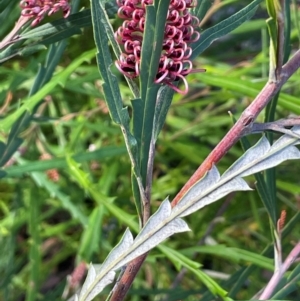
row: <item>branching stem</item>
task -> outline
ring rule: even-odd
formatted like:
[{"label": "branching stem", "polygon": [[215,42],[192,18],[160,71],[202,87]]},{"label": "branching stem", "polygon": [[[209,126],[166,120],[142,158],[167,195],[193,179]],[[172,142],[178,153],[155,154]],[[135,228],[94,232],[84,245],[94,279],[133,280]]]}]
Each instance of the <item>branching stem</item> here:
[{"label": "branching stem", "polygon": [[297,258],[300,254],[300,242],[298,242],[287,257],[283,264],[282,265],[273,275],[271,279],[261,295],[259,299],[260,300],[265,300],[270,298],[276,287],[284,274],[289,268],[292,264]]},{"label": "branching stem", "polygon": [[[283,85],[296,71],[300,66],[300,50],[298,50],[290,60],[283,67],[280,76],[276,82],[268,82],[249,107],[246,108],[237,122],[209,155],[206,159],[200,166],[194,174],[183,187],[171,203],[173,208],[181,199],[184,195],[198,180],[202,178],[207,171],[211,169],[212,165],[217,163],[242,136],[249,133],[249,129],[251,129],[257,116],[261,112]],[[123,301],[136,275],[148,254],[144,254],[131,262],[127,267],[112,295],[109,301]]]},{"label": "branching stem", "polygon": [[172,201],[172,207],[176,206],[176,205],[190,188],[200,179],[204,176],[207,171],[211,169],[212,165],[218,163],[223,157],[238,140],[249,131],[258,115],[267,105],[286,82],[296,71],[300,66],[300,49],[294,55],[282,68],[280,76],[276,82],[268,82],[255,99],[244,111],[239,119],[225,136],[203,162],[192,176],[183,187]]}]

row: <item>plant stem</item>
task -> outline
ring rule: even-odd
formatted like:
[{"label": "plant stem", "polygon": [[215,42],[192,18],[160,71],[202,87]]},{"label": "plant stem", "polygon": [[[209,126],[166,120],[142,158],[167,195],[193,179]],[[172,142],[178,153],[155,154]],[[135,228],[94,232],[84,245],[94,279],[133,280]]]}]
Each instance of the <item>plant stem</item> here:
[{"label": "plant stem", "polygon": [[19,20],[16,22],[15,26],[11,32],[0,42],[0,50],[2,49],[11,43],[13,43],[16,38],[18,37],[17,34],[22,27],[23,26],[30,20],[30,17],[26,17],[20,16]]},{"label": "plant stem", "polygon": [[147,252],[139,257],[130,262],[127,266],[124,272],[124,273],[119,281],[116,285],[113,291],[111,296],[110,301],[120,301],[124,299],[128,291],[132,284],[133,280],[134,280],[136,275],[140,269],[142,265],[148,254]]},{"label": "plant stem", "polygon": [[[171,203],[173,208],[180,200],[183,196],[206,172],[211,169],[212,165],[218,162],[227,152],[247,131],[249,127],[251,127],[254,121],[258,115],[265,107],[288,79],[300,66],[300,50],[298,50],[288,63],[284,65],[280,76],[276,82],[268,82],[253,102],[242,114],[238,121],[210,154],[184,186]],[[129,263],[123,275],[117,284],[109,301],[123,301],[136,275],[147,256],[147,253],[146,253]],[[147,166],[150,166],[149,161]]]},{"label": "plant stem", "polygon": [[297,258],[299,256],[300,252],[300,242],[298,242],[287,257],[280,269],[276,270],[271,279],[261,295],[259,299],[260,300],[265,300],[270,298],[276,287],[284,274],[292,264]]},{"label": "plant stem", "polygon": [[[130,262],[127,266],[123,274],[120,279],[116,284],[109,301],[120,301],[124,299],[134,280],[143,263],[147,257],[148,253],[146,253]],[[152,132],[152,137],[150,141],[149,148],[147,167],[146,183],[145,192],[145,196],[143,202],[143,217],[142,215],[143,220],[142,222],[144,227],[151,214],[150,207],[151,192],[152,184],[153,170],[155,151],[155,139]]]},{"label": "plant stem", "polygon": [[171,203],[173,208],[178,203],[189,189],[199,180],[204,176],[207,171],[211,169],[212,165],[218,163],[229,150],[244,134],[253,123],[259,114],[273,98],[276,93],[280,90],[283,85],[296,71],[300,66],[300,49],[294,55],[282,68],[281,73],[276,82],[268,82],[255,99],[244,111],[239,119],[225,136],[208,156],[199,167],[175,197]]}]

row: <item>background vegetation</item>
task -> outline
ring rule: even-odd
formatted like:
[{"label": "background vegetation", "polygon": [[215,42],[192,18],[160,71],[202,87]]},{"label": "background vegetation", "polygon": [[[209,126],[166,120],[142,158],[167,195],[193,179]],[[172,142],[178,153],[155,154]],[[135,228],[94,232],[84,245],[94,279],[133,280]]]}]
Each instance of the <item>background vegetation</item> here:
[{"label": "background vegetation", "polygon": [[[91,24],[87,21],[81,32],[75,32],[70,38],[39,50],[31,48],[3,62],[0,68],[0,121],[3,174],[0,184],[0,300],[60,300],[66,285],[66,278],[80,262],[101,263],[116,244],[131,221],[138,221],[131,191],[131,166],[120,129],[111,120],[104,99],[101,80],[95,58],[96,51]],[[268,282],[273,270],[272,236],[268,214],[255,188],[255,177],[250,177],[247,182],[255,189],[251,192],[238,192],[186,218],[192,232],[174,235],[163,244],[164,248],[151,251],[126,300],[218,300],[195,274],[185,268],[201,266],[201,270],[211,277],[236,300],[250,299]],[[228,111],[236,117],[246,108],[268,80],[269,56],[269,40],[266,23],[268,16],[265,4],[261,3],[253,18],[229,34],[216,41],[193,62],[196,67],[207,69],[206,73],[188,75],[189,93],[185,96],[175,94],[165,125],[158,139],[154,170],[151,210],[155,211],[168,194],[172,199],[196,169],[234,123]],[[282,239],[283,257],[287,255],[299,237],[300,178],[298,161],[288,161],[276,168],[276,211],[287,210],[287,226]],[[282,89],[276,108],[276,119],[300,114],[300,76],[297,72]],[[203,31],[243,8],[250,1],[215,1],[200,25]],[[17,0],[1,0],[0,5],[0,36],[4,37],[13,27],[20,14]],[[299,262],[282,282],[275,299],[300,300],[299,283]],[[35,115],[15,115],[24,100],[42,87],[51,78],[52,86],[44,86],[46,95],[36,108]],[[292,53],[299,48],[299,2],[287,1],[290,5],[291,31],[289,44]],[[217,166],[222,173],[244,152],[238,143]],[[130,107],[131,94],[122,75],[113,69],[119,80],[124,103]],[[260,138],[260,134],[248,136],[252,145]],[[284,287],[289,277],[294,280],[292,285]],[[89,1],[81,1],[79,7],[89,6]],[[60,15],[45,19],[45,23],[61,17]],[[108,290],[96,300],[105,300]],[[112,210],[108,211],[105,202],[110,202]],[[120,21],[112,20],[115,29]],[[265,117],[262,113],[258,121],[263,121]],[[24,43],[32,43],[29,37]]]}]

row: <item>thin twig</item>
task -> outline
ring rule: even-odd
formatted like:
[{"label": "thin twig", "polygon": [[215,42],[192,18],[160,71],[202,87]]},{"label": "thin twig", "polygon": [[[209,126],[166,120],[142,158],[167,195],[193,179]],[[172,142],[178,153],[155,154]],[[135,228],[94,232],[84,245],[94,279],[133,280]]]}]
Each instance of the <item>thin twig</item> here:
[{"label": "thin twig", "polygon": [[296,116],[298,117],[292,117],[278,120],[270,122],[262,123],[254,123],[251,130],[251,133],[259,132],[267,130],[271,130],[278,131],[274,129],[277,127],[285,128],[288,127],[292,127],[296,125],[300,125],[300,116]]},{"label": "thin twig", "polygon": [[10,104],[12,100],[13,96],[11,91],[8,91],[7,94],[6,98],[5,98],[3,106],[0,109],[0,115],[4,114],[4,113]]},{"label": "thin twig", "polygon": [[253,123],[259,114],[272,99],[274,96],[286,82],[296,71],[300,66],[300,50],[298,50],[290,60],[284,65],[280,76],[276,82],[268,82],[255,99],[244,111],[239,119],[225,136],[208,156],[200,166],[175,197],[172,202],[172,207],[174,207],[181,199],[188,190],[200,179],[204,176],[207,171],[211,169],[212,165],[220,161],[229,150],[244,134]]},{"label": "thin twig", "polygon": [[110,301],[120,301],[124,299],[136,276],[136,275],[140,269],[148,254],[147,252],[139,257],[130,262],[127,266],[123,274],[118,282],[115,286],[113,290],[112,295],[110,299]]},{"label": "thin twig", "polygon": [[275,272],[279,271],[282,265],[282,246],[281,235],[281,231],[276,231],[279,229],[274,229],[274,266],[274,270]]},{"label": "thin twig", "polygon": [[286,271],[287,271],[300,254],[300,242],[298,242],[287,257],[280,269],[276,270],[271,279],[261,295],[259,299],[260,300],[264,300],[269,299],[272,295],[276,287]]},{"label": "thin twig", "polygon": [[295,117],[293,118],[283,119],[271,122],[263,123],[253,123],[251,127],[249,127],[244,131],[244,135],[247,135],[257,133],[261,133],[267,131],[279,132],[290,136],[295,138],[300,139],[300,135],[296,133],[291,130],[286,128],[287,127],[299,126],[300,124],[300,117]]},{"label": "thin twig", "polygon": [[30,17],[26,17],[20,16],[20,17],[16,23],[14,28],[13,29],[0,43],[0,50],[7,46],[8,45],[15,42],[15,41],[18,36],[17,34],[23,25],[24,26],[30,19]]}]

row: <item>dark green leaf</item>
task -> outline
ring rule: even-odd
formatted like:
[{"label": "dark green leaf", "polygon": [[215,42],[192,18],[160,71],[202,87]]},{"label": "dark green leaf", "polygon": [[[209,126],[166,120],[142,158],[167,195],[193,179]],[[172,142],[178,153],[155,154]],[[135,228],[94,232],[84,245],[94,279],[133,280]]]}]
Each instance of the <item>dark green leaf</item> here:
[{"label": "dark green leaf", "polygon": [[157,4],[157,8],[153,6],[147,6],[146,11],[147,18],[146,19],[141,55],[141,73],[140,78],[141,96],[141,100],[132,102],[133,108],[133,123],[134,135],[137,140],[139,148],[139,162],[143,183],[144,186],[146,183],[147,168],[149,155],[149,151],[153,130],[153,122],[159,85],[154,83],[157,73],[164,35],[164,31],[160,29],[165,27],[165,23],[169,5],[169,1],[158,1]]},{"label": "dark green leaf", "polygon": [[195,8],[193,8],[192,12],[194,16],[195,16],[201,21],[204,17],[207,12],[212,5],[214,3],[210,0],[204,0],[200,1],[197,1],[197,4]]},{"label": "dark green leaf", "polygon": [[160,88],[157,99],[157,103],[155,109],[154,123],[153,130],[153,139],[156,141],[160,132],[161,131],[166,119],[168,111],[172,102],[172,101],[174,94],[174,90],[167,86]]},{"label": "dark green leaf", "polygon": [[207,48],[216,40],[225,35],[229,33],[249,19],[253,16],[256,10],[258,5],[263,1],[261,0],[254,0],[248,5],[244,8],[225,20],[210,28],[204,31],[201,35],[199,40],[191,45],[193,51],[191,59],[193,59],[203,52]]},{"label": "dark green leaf", "polygon": [[87,227],[86,227],[84,232],[83,232],[79,249],[78,253],[84,261],[88,262],[92,259],[92,255],[94,251],[95,252],[99,251],[99,242],[101,238],[101,233],[102,233],[101,229],[102,221],[104,213],[104,208],[103,206],[99,206],[94,209],[89,218]]},{"label": "dark green leaf", "polygon": [[[113,63],[109,47],[109,35],[103,34],[107,32],[112,32],[112,29],[105,11],[101,4],[92,1],[92,17],[94,33],[94,37],[98,52],[97,53],[97,60],[100,73],[104,82],[103,87],[105,98],[112,120],[121,126],[128,152],[132,163],[132,167],[136,178],[140,178],[139,162],[137,144],[135,137],[131,134],[129,125],[130,119],[127,109],[123,105],[118,80],[109,69]],[[141,204],[136,204],[137,208],[139,208]],[[136,101],[141,101],[137,99]]]},{"label": "dark green leaf", "polygon": [[81,33],[81,28],[87,27],[91,26],[91,13],[89,9],[76,13],[71,15],[65,19],[64,18],[50,22],[30,30],[24,33],[20,34],[18,40],[30,39],[34,39],[46,37],[51,35],[51,37],[56,39],[56,41],[61,40],[72,35],[77,33],[77,34]]},{"label": "dark green leaf", "polygon": [[[65,158],[56,158],[54,159],[41,161],[31,162],[26,162],[22,165],[18,166],[14,166],[8,167],[5,171],[8,177],[17,177],[22,176],[26,173],[37,171],[43,171],[55,168],[64,169],[68,166]],[[77,154],[72,157],[75,161],[79,163],[94,160],[105,160],[103,159],[118,157],[126,153],[126,147],[119,147],[113,146],[115,147],[107,147],[91,152],[84,153],[80,154]]]},{"label": "dark green leaf", "polygon": [[20,138],[17,137],[13,139],[10,139],[5,147],[5,149],[2,148],[1,151],[2,151],[0,154],[0,166],[2,167],[13,155],[18,149],[22,143],[24,141]]},{"label": "dark green leaf", "polygon": [[300,265],[299,263],[289,275],[289,277],[282,279],[286,281],[281,281],[281,286],[277,287],[274,293],[272,300],[277,299],[281,299],[286,297],[290,295],[290,294],[299,290],[300,272]]}]

